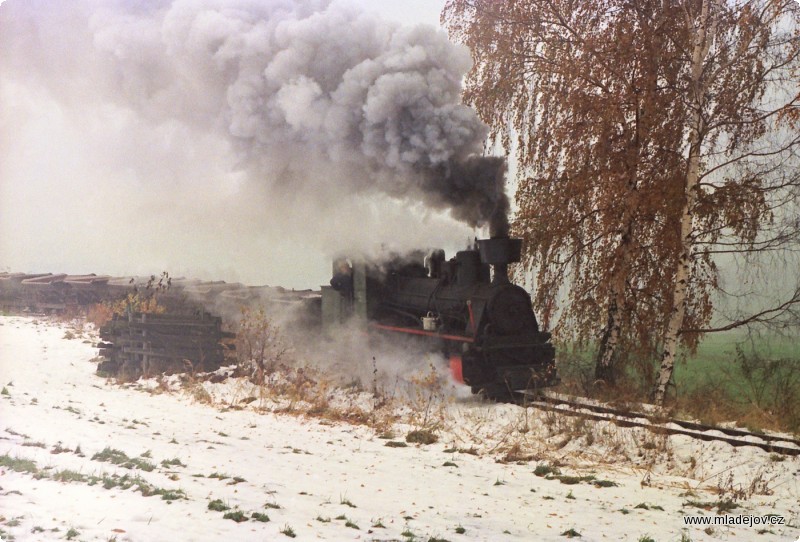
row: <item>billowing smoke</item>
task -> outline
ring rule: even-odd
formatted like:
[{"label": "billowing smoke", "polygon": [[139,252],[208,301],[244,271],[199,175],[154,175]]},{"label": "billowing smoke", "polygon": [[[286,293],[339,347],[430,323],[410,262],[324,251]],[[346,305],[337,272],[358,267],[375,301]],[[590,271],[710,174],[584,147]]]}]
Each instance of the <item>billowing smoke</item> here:
[{"label": "billowing smoke", "polygon": [[[85,193],[80,201],[62,195],[78,217],[105,209],[124,225],[95,224],[121,236],[143,222],[131,223],[136,217],[150,217],[141,234],[162,251],[185,250],[190,234],[164,242],[179,229],[206,240],[225,233],[240,239],[260,231],[338,252],[354,246],[366,249],[365,237],[388,233],[376,223],[398,219],[395,235],[419,240],[429,234],[412,232],[397,202],[426,217],[435,209],[472,228],[492,225],[493,233],[503,233],[508,207],[503,185],[503,161],[479,157],[487,131],[473,111],[460,103],[460,82],[470,63],[468,54],[432,27],[403,28],[329,0],[183,0],[142,2],[83,0],[73,2],[8,0],[0,8],[0,99],[3,103],[0,136],[3,183],[36,183],[44,175],[62,193],[78,188]],[[53,138],[46,152],[21,144],[49,131]],[[446,236],[464,238],[465,230],[450,224],[437,229]],[[30,195],[20,188],[3,187],[4,197],[21,199]],[[208,255],[232,243],[206,244],[193,249]],[[447,218],[432,213],[436,225],[447,224]]]},{"label": "billowing smoke", "polygon": [[488,224],[491,236],[507,236],[509,227],[508,221],[509,201],[504,191],[505,177],[505,159],[499,158],[472,156],[464,160],[451,162],[440,168],[440,172],[431,176],[432,183],[437,189],[433,192],[447,195],[446,204],[450,206],[454,217],[474,225]]}]

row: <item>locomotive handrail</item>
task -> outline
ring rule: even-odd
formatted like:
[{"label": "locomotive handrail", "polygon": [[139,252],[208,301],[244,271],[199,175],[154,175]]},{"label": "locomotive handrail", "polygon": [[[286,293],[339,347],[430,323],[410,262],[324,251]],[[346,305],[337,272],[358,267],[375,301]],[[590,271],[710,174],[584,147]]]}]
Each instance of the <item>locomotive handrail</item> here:
[{"label": "locomotive handrail", "polygon": [[471,299],[466,300],[466,304],[468,311],[470,328],[473,333],[473,335],[477,333],[477,328],[475,322]]},{"label": "locomotive handrail", "polygon": [[444,334],[412,328],[408,328],[375,323],[370,323],[369,326],[376,329],[419,335],[439,338],[449,340],[471,343],[476,340],[472,337],[462,336],[460,335]]}]

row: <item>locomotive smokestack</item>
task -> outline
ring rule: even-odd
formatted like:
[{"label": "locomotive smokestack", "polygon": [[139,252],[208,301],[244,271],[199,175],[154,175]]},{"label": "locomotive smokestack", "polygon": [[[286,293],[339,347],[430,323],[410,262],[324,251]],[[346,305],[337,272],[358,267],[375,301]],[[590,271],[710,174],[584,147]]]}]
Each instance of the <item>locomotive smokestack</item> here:
[{"label": "locomotive smokestack", "polygon": [[494,273],[493,283],[509,282],[508,273],[508,264],[520,261],[522,240],[505,237],[494,237],[490,239],[478,240],[478,246],[481,259],[483,262],[493,265]]}]

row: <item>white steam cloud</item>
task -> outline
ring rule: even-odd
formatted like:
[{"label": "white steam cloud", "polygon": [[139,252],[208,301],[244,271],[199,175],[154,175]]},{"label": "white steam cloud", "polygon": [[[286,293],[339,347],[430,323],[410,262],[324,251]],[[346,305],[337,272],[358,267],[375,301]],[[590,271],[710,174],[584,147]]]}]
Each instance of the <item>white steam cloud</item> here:
[{"label": "white steam cloud", "polygon": [[469,55],[432,27],[402,28],[335,2],[324,0],[176,0],[171,2],[8,0],[0,6],[0,222],[0,266],[14,270],[122,273],[159,271],[307,287],[327,276],[329,255],[346,251],[370,251],[385,241],[397,248],[462,243],[472,231],[507,213],[500,160],[478,158],[487,131],[472,110],[460,104],[460,80],[469,66]]}]

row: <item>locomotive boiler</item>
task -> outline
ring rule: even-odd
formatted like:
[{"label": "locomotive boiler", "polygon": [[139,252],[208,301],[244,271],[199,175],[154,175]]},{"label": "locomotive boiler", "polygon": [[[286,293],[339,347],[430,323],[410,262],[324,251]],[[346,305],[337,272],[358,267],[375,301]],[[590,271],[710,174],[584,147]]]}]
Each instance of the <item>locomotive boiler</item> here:
[{"label": "locomotive boiler", "polygon": [[335,262],[331,285],[322,288],[323,328],[330,331],[349,318],[358,318],[373,331],[417,337],[428,342],[447,356],[455,379],[471,386],[473,392],[496,398],[507,398],[516,391],[550,386],[558,381],[555,366],[555,351],[549,333],[540,331],[533,311],[530,297],[524,289],[510,282],[507,273],[508,264],[519,261],[522,240],[504,237],[480,240],[470,249],[457,252],[454,258],[446,261],[444,250],[434,250],[423,256],[396,258],[380,264],[342,260]]}]

